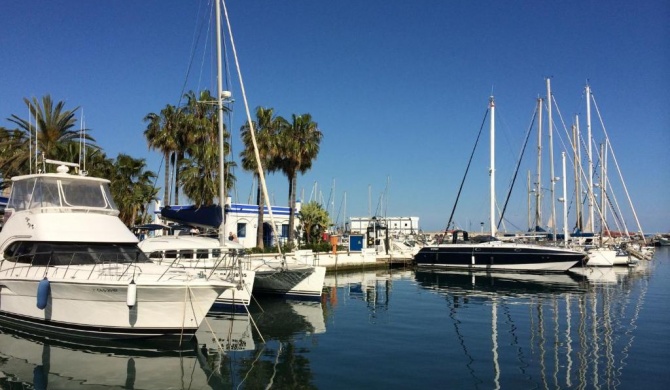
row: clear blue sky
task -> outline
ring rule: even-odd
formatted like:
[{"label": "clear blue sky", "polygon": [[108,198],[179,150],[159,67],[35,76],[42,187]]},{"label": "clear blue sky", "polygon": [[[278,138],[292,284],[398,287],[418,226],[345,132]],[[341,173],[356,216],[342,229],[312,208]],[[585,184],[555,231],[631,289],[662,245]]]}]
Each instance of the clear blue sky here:
[{"label": "clear blue sky", "polygon": [[[497,98],[497,200],[502,204],[538,96],[546,96],[545,77],[551,77],[552,91],[568,128],[579,113],[582,131],[586,131],[583,87],[589,80],[625,181],[645,232],[670,231],[669,181],[670,116],[666,101],[670,85],[670,3],[664,0],[628,1],[394,1],[247,1],[231,0],[227,3],[251,110],[258,106],[273,107],[279,115],[311,113],[324,135],[319,156],[310,172],[299,178],[298,187],[308,201],[315,185],[340,223],[345,216],[367,216],[370,207],[374,213],[384,193],[384,209],[388,216],[418,216],[423,230],[444,229],[491,93]],[[111,158],[121,152],[147,159],[149,169],[159,171],[162,156],[147,149],[142,118],[149,112],[158,112],[167,104],[178,105],[183,90],[215,89],[209,1],[45,1],[2,1],[0,28],[0,124],[11,129],[10,114],[28,117],[23,99],[50,95],[70,109],[80,106],[91,134]],[[488,221],[488,135],[485,131],[454,219],[462,227],[477,230],[481,221]],[[507,216],[513,223],[507,230],[526,229],[526,171],[534,172],[537,135],[533,133]],[[238,130],[246,118],[237,79],[233,78],[234,109],[232,120],[234,158],[241,149]],[[269,177],[270,190],[277,204],[286,204],[287,184],[283,175]],[[251,191],[251,174],[237,170],[236,201],[247,202]],[[554,109],[556,175],[561,176],[560,157],[563,127]],[[636,230],[624,192],[615,192],[630,230]],[[594,113],[593,128],[596,143],[603,140],[602,129]],[[610,181],[620,182],[610,159]]]}]

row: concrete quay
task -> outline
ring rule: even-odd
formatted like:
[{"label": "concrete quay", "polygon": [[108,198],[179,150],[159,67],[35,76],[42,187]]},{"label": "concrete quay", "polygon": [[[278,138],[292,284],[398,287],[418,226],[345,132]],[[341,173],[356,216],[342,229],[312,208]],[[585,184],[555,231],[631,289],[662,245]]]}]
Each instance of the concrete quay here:
[{"label": "concrete quay", "polygon": [[[328,272],[347,270],[361,270],[376,269],[399,268],[412,266],[414,261],[412,253],[397,253],[392,252],[388,254],[383,253],[378,254],[376,250],[366,248],[361,251],[353,252],[344,251],[332,252],[314,252],[311,250],[300,250],[286,254],[287,260],[291,260],[312,266],[324,266]],[[252,254],[251,257],[267,258],[269,254]],[[271,254],[272,257],[279,257],[279,254]]]}]

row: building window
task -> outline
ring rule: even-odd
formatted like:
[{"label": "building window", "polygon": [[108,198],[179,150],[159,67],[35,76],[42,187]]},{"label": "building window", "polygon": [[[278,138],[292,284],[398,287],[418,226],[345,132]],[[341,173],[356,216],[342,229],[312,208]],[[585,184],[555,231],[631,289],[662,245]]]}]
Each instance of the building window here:
[{"label": "building window", "polygon": [[282,224],[281,229],[281,237],[288,237],[289,235],[289,225],[287,224]]},{"label": "building window", "polygon": [[237,237],[240,238],[245,238],[246,236],[246,223],[238,223],[237,226]]}]

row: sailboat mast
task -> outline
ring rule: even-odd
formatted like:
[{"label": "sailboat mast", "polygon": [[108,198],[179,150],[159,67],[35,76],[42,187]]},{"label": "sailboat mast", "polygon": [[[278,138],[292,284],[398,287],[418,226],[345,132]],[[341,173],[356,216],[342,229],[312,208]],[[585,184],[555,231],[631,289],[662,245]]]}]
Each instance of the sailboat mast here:
[{"label": "sailboat mast", "polygon": [[527,210],[528,226],[529,232],[531,228],[532,230],[531,209],[531,173],[529,169],[527,172]]},{"label": "sailboat mast", "polygon": [[587,149],[588,167],[588,184],[589,188],[588,193],[588,202],[589,222],[587,227],[590,232],[594,232],[594,226],[593,181],[593,166],[592,143],[591,111],[591,104],[590,106],[591,95],[590,86],[587,84],[585,88],[586,100],[587,129],[587,135],[588,145]]},{"label": "sailboat mast", "polygon": [[606,190],[607,182],[606,178],[607,152],[607,146],[604,142],[601,146],[600,156],[601,162],[601,176],[600,180],[601,192],[601,222],[600,233],[601,247],[603,243],[603,238],[604,230],[606,227],[606,215],[607,211],[606,206]]},{"label": "sailboat mast", "polygon": [[549,143],[550,165],[550,175],[551,179],[550,181],[551,185],[550,189],[551,195],[551,214],[550,218],[553,235],[555,241],[556,233],[556,218],[555,195],[555,177],[554,166],[553,143],[553,135],[552,112],[552,99],[550,83],[550,79],[546,78],[547,92],[548,114],[548,129]]},{"label": "sailboat mast", "polygon": [[564,246],[567,247],[569,239],[568,226],[567,198],[567,192],[566,169],[566,156],[565,152],[562,152],[562,174],[563,196],[562,200],[563,204],[563,222],[564,242]]},{"label": "sailboat mast", "polygon": [[580,175],[581,171],[580,133],[579,124],[579,118],[576,114],[575,119],[575,124],[573,127],[573,132],[574,170],[575,189],[576,201],[576,227],[579,231],[583,231],[582,216],[582,205],[581,196],[582,196]]},{"label": "sailboat mast", "polygon": [[537,173],[536,190],[535,195],[536,199],[535,206],[536,206],[535,213],[535,227],[539,227],[542,223],[541,210],[541,176],[542,158],[541,154],[542,150],[542,98],[537,98],[538,109],[538,130]]},{"label": "sailboat mast", "polygon": [[225,200],[226,202],[225,191],[224,140],[224,128],[223,91],[222,64],[221,20],[220,0],[216,0],[216,19],[217,41],[217,94],[218,116],[218,131],[219,153],[219,203],[221,208],[222,216],[221,224],[219,228],[219,242],[222,247],[225,243]]},{"label": "sailboat mast", "polygon": [[490,218],[491,236],[496,237],[495,212],[495,110],[494,97],[491,95],[489,104],[490,108],[490,182]]}]

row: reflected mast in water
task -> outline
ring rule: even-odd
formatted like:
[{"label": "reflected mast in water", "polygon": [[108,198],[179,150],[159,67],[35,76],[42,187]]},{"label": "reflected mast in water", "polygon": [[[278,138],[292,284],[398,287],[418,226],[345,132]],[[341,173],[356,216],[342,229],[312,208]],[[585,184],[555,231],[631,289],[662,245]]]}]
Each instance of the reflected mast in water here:
[{"label": "reflected mast in water", "polygon": [[[438,293],[446,298],[454,331],[465,357],[464,364],[475,384],[503,388],[513,373],[505,372],[506,364],[501,364],[514,355],[528,384],[548,388],[595,386],[615,386],[619,383],[633,339],[637,320],[645,297],[647,285],[644,273],[632,269],[625,275],[620,275],[620,284],[589,284],[586,280],[558,275],[539,275],[534,281],[526,275],[457,272],[453,271],[416,271],[416,279],[420,286]],[[468,339],[487,331],[480,318],[486,312],[490,314],[491,349],[491,371],[483,369],[480,362],[468,348]],[[500,332],[501,308],[507,332]],[[523,315],[523,306],[528,308],[527,316]],[[519,378],[515,377],[513,383],[520,385]],[[514,346],[514,349],[505,349],[505,345]]]}]

